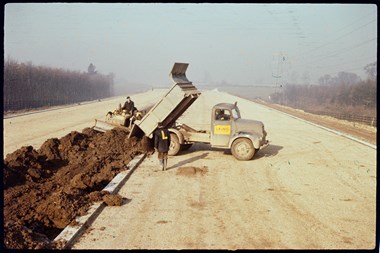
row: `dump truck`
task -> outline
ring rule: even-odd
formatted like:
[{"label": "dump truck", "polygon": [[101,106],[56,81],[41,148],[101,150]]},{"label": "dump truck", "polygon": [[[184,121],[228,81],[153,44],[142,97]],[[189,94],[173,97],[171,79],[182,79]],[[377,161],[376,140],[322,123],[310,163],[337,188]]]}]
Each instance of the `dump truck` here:
[{"label": "dump truck", "polygon": [[171,139],[169,154],[173,156],[178,154],[181,150],[185,150],[195,143],[203,143],[210,144],[212,147],[230,149],[233,156],[239,160],[251,160],[257,151],[268,144],[266,138],[267,134],[261,121],[242,119],[240,113],[237,103],[219,103],[212,108],[209,129],[200,130],[196,130],[187,125],[177,123],[178,119],[194,102],[202,93],[186,78],[186,71],[188,67],[189,63],[175,63],[170,73],[173,80],[174,84],[169,90],[145,115],[141,120],[134,120],[128,137],[136,136],[141,137],[145,135],[153,139],[153,135],[158,126],[158,122],[162,122],[164,127],[168,128],[170,133]]},{"label": "dump truck", "polygon": [[233,156],[239,160],[251,160],[258,150],[268,145],[268,141],[266,139],[267,134],[264,128],[264,124],[260,121],[254,120],[242,119],[237,103],[220,103],[213,106],[210,115],[210,123],[208,129],[196,130],[185,124],[177,124],[170,128],[171,136],[171,141],[169,155],[174,155],[183,150],[187,150],[193,143],[200,143],[211,144],[211,147],[227,149],[230,149]]}]

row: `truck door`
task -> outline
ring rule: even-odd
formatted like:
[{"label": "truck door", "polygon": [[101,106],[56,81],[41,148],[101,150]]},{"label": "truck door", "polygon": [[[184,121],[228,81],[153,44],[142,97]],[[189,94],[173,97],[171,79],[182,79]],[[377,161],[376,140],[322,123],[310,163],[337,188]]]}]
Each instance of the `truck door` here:
[{"label": "truck door", "polygon": [[213,111],[211,128],[211,144],[212,146],[221,147],[228,147],[229,142],[231,134],[233,131],[232,126],[233,128],[233,123],[232,125],[233,119],[231,113],[228,109],[218,109],[218,108]]}]

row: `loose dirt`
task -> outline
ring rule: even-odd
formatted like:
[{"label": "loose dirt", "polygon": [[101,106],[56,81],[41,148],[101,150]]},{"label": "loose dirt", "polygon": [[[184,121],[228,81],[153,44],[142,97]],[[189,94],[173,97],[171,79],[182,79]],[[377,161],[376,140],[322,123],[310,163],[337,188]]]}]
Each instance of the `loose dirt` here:
[{"label": "loose dirt", "polygon": [[206,166],[200,168],[198,167],[188,166],[186,167],[181,167],[177,169],[176,173],[177,175],[188,176],[202,175],[206,173],[207,173],[208,170]]},{"label": "loose dirt", "polygon": [[86,127],[80,132],[74,131],[59,139],[55,138],[46,140],[39,149],[35,150],[32,146],[25,146],[6,156],[4,163],[3,175],[4,193],[4,246],[9,249],[49,249],[60,248],[62,243],[53,243],[54,238],[67,226],[75,224],[75,217],[84,215],[93,202],[103,201],[108,205],[122,205],[124,199],[118,195],[112,195],[102,190],[113,178],[119,172],[126,169],[129,162],[138,154],[153,152],[152,144],[149,138],[145,137],[141,139],[134,138],[128,139],[128,131],[122,128],[118,128],[102,133]]}]

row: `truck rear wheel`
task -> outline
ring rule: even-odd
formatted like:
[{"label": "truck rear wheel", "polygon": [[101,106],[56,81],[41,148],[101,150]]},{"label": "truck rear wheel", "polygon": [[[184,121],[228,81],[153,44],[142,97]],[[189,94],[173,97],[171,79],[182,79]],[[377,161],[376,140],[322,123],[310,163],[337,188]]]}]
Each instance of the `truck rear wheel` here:
[{"label": "truck rear wheel", "polygon": [[256,152],[256,151],[253,145],[252,141],[246,138],[239,138],[234,141],[231,147],[231,152],[236,159],[246,161],[251,160]]},{"label": "truck rear wheel", "polygon": [[169,148],[168,155],[173,156],[177,155],[180,150],[181,146],[179,142],[179,139],[176,134],[172,133],[170,133],[170,136],[171,140]]}]

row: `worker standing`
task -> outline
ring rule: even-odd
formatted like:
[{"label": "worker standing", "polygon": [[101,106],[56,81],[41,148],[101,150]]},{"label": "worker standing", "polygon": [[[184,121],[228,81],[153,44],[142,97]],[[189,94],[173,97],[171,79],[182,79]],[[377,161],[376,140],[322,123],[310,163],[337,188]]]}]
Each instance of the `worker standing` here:
[{"label": "worker standing", "polygon": [[166,170],[167,166],[168,153],[170,145],[170,134],[167,128],[164,128],[162,122],[158,122],[158,127],[156,130],[154,134],[154,145],[155,149],[158,153],[158,159],[162,168],[163,171]]},{"label": "worker standing", "polygon": [[127,100],[124,104],[122,108],[122,109],[127,111],[125,112],[131,115],[133,115],[134,107],[135,109],[134,103],[128,95]]}]

